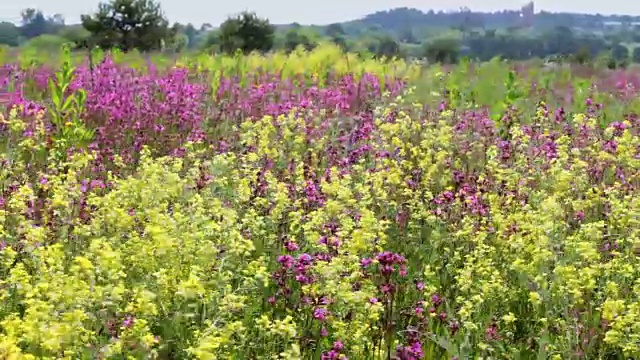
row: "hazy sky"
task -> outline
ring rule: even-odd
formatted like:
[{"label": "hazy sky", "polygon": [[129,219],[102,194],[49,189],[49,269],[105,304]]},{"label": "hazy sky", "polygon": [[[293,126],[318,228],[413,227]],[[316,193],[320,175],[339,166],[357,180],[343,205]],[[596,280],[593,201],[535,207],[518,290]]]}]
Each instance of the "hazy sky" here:
[{"label": "hazy sky", "polygon": [[[256,11],[260,16],[268,17],[272,23],[285,23],[298,22],[304,24],[325,24],[359,18],[372,12],[401,6],[413,7],[423,10],[454,10],[462,6],[467,6],[474,10],[484,11],[506,9],[517,9],[528,0],[445,0],[441,1],[429,0],[310,0],[304,1],[281,0],[159,0],[170,21],[191,22],[197,25],[207,22],[217,26],[229,15],[246,10]],[[38,8],[47,14],[60,13],[67,19],[67,23],[78,22],[81,14],[91,12],[96,9],[99,1],[93,0],[0,0],[0,20],[18,22],[21,10],[28,7]],[[640,2],[628,0],[540,0],[535,2],[536,10],[543,9],[549,11],[565,11],[587,13],[640,15]]]}]

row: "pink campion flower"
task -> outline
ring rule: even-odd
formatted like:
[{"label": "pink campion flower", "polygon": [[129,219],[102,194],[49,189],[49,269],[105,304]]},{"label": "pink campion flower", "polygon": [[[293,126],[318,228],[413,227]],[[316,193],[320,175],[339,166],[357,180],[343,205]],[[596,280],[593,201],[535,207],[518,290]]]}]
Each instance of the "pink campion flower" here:
[{"label": "pink campion flower", "polygon": [[127,316],[124,320],[122,324],[123,327],[126,328],[130,328],[132,327],[134,322],[135,322],[135,318],[131,316]]},{"label": "pink campion flower", "polygon": [[373,260],[370,258],[364,258],[360,260],[360,263],[361,267],[365,268],[369,266],[373,263]]},{"label": "pink campion flower", "polygon": [[620,181],[623,184],[627,184],[625,174],[622,168],[618,167],[617,167],[615,171],[616,176]]},{"label": "pink campion flower", "polygon": [[401,277],[406,277],[407,275],[407,271],[406,264],[405,266],[404,264],[400,266],[399,273]]},{"label": "pink campion flower", "polygon": [[335,236],[331,238],[331,240],[330,245],[334,247],[334,248],[338,248],[340,247],[342,243],[338,237]]},{"label": "pink campion flower", "polygon": [[315,260],[319,261],[330,262],[332,262],[331,261],[333,257],[331,254],[324,252],[326,253],[319,253],[315,254]]},{"label": "pink campion flower", "polygon": [[541,147],[542,152],[545,153],[546,157],[550,160],[555,159],[558,157],[558,147],[554,140],[547,140]]},{"label": "pink campion flower", "polygon": [[86,193],[89,189],[89,181],[87,179],[83,179],[80,183],[80,190],[82,193]]},{"label": "pink campion flower", "polygon": [[554,115],[554,119],[556,123],[563,123],[565,120],[565,116],[566,114],[563,107],[558,107],[560,108],[557,108]]},{"label": "pink campion flower", "polygon": [[339,353],[334,350],[331,350],[327,352],[323,352],[321,356],[321,360],[338,360],[339,358]]},{"label": "pink campion flower", "polygon": [[339,340],[338,340],[334,342],[332,347],[330,351],[325,352],[321,355],[321,359],[324,360],[335,360],[339,359],[343,360],[347,360],[346,356],[339,353],[344,349],[344,344]]},{"label": "pink campion flower", "polygon": [[341,340],[336,340],[338,341],[335,341],[332,348],[337,351],[342,351],[344,349],[344,345]]},{"label": "pink campion flower", "polygon": [[380,285],[380,291],[385,294],[388,294],[393,292],[395,288],[392,284],[387,283]]},{"label": "pink campion flower", "polygon": [[302,266],[307,266],[311,265],[313,261],[313,257],[310,255],[306,253],[304,253],[299,255],[297,260],[299,264],[304,265]]},{"label": "pink campion flower", "polygon": [[499,338],[498,329],[496,324],[491,324],[490,326],[485,329],[485,338],[488,340],[498,340]]},{"label": "pink campion flower", "polygon": [[616,141],[614,140],[608,140],[610,141],[605,141],[603,144],[603,150],[614,155],[617,151],[618,146]]},{"label": "pink campion flower", "polygon": [[221,141],[218,142],[218,152],[223,153],[225,153],[229,151],[231,147],[226,141],[221,140]]},{"label": "pink campion flower", "polygon": [[458,322],[456,321],[452,321],[449,325],[449,329],[451,334],[454,335],[459,331],[460,326]]},{"label": "pink campion flower", "polygon": [[294,264],[294,260],[292,256],[288,255],[282,255],[278,257],[277,261],[285,268],[292,268]]},{"label": "pink campion flower", "polygon": [[326,321],[327,316],[329,315],[329,311],[325,308],[315,308],[313,314],[314,319],[318,320],[322,322]]},{"label": "pink campion flower", "polygon": [[396,222],[401,229],[403,229],[406,227],[410,214],[408,210],[400,210],[396,215]]},{"label": "pink campion flower", "polygon": [[617,122],[613,122],[609,125],[614,129],[614,136],[618,136],[616,137],[622,136],[622,135],[624,131],[627,127],[625,123],[623,122],[615,121]]},{"label": "pink campion flower", "polygon": [[442,303],[442,299],[438,294],[434,294],[433,296],[432,294],[431,300],[434,306],[437,307]]},{"label": "pink campion flower", "polygon": [[383,264],[385,265],[381,265],[380,269],[381,273],[386,274],[391,274],[394,270],[394,269],[393,265],[389,264]]},{"label": "pink campion flower", "polygon": [[498,147],[500,150],[500,158],[503,160],[507,160],[511,158],[511,144],[509,141],[503,140],[498,143]]},{"label": "pink campion flower", "polygon": [[434,201],[437,205],[448,204],[454,201],[455,200],[455,196],[452,192],[447,190],[442,193],[435,198]]},{"label": "pink campion flower", "polygon": [[323,337],[327,337],[329,334],[327,329],[325,328],[327,327],[322,326],[320,331],[320,335]]},{"label": "pink campion flower", "polygon": [[300,283],[304,284],[308,284],[312,282],[310,277],[305,274],[296,274],[295,276],[295,280]]},{"label": "pink campion flower", "polygon": [[291,241],[287,241],[286,243],[285,241],[285,248],[289,251],[293,251],[298,250],[298,246],[295,242]]},{"label": "pink campion flower", "polygon": [[91,188],[94,189],[104,189],[105,187],[105,185],[103,181],[101,180],[92,180],[91,183]]},{"label": "pink campion flower", "polygon": [[403,346],[399,345],[396,350],[396,357],[400,360],[412,360],[423,359],[424,355],[422,348],[422,344],[418,341],[414,341],[408,346]]}]

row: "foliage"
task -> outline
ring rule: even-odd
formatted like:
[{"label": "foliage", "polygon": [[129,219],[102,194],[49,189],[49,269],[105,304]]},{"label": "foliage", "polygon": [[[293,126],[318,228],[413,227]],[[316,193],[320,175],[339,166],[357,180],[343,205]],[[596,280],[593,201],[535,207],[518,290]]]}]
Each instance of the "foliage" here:
[{"label": "foliage", "polygon": [[634,48],[632,54],[632,58],[633,62],[638,63],[640,63],[640,46],[639,48],[638,46]]},{"label": "foliage", "polygon": [[24,43],[23,47],[28,48],[35,49],[41,52],[48,52],[50,53],[57,52],[64,44],[69,42],[68,40],[60,36],[47,34],[44,34],[39,36],[32,38]]},{"label": "foliage", "polygon": [[345,36],[347,34],[346,33],[341,24],[337,23],[333,23],[333,24],[328,25],[325,31],[325,33],[328,37],[332,38]]},{"label": "foliage", "polygon": [[193,48],[195,47],[198,40],[199,32],[193,25],[194,24],[188,23],[185,27],[183,32],[187,39],[187,47],[189,48]]},{"label": "foliage", "polygon": [[212,49],[218,49],[220,40],[220,35],[218,31],[209,31],[207,34],[205,39],[203,43],[203,48],[211,50]]},{"label": "foliage", "polygon": [[85,90],[81,88],[70,92],[75,70],[71,63],[70,47],[65,47],[65,59],[61,69],[56,73],[54,78],[49,79],[48,86],[51,99],[51,105],[48,111],[51,123],[55,129],[51,139],[55,148],[59,153],[53,154],[60,158],[65,158],[69,149],[79,149],[86,148],[93,138],[92,131],[86,129],[81,118],[85,110],[86,100],[87,95]]},{"label": "foliage", "polygon": [[227,19],[220,27],[218,35],[220,50],[229,53],[233,53],[239,50],[245,54],[255,51],[264,52],[271,50],[274,43],[275,30],[268,20],[260,18],[254,13],[250,12],[244,12],[237,16]]},{"label": "foliage", "polygon": [[389,59],[395,57],[399,57],[401,50],[399,44],[396,40],[389,36],[383,36],[376,39],[374,43],[370,46],[368,50],[376,56],[381,58],[383,57]]},{"label": "foliage", "polygon": [[292,28],[286,33],[284,47],[285,51],[290,52],[301,46],[303,48],[308,51],[312,50],[317,44],[306,34],[295,28]]},{"label": "foliage", "polygon": [[84,43],[91,36],[90,32],[80,25],[75,25],[73,26],[66,26],[59,31],[57,35],[64,38],[69,42],[78,45]]},{"label": "foliage", "polygon": [[[265,45],[260,45],[254,41],[254,45],[275,50],[291,51],[299,45],[309,49],[324,41],[331,41],[346,51],[383,55],[393,54],[407,58],[423,57],[424,52],[419,49],[442,37],[459,37],[462,56],[487,61],[497,56],[513,60],[528,60],[534,58],[569,57],[573,54],[582,54],[574,60],[580,63],[584,61],[588,52],[590,60],[609,50],[616,52],[616,67],[629,62],[622,52],[636,41],[635,27],[626,26],[612,27],[606,22],[633,23],[633,17],[615,16],[537,13],[532,27],[524,26],[519,12],[510,10],[491,13],[483,13],[462,9],[458,12],[425,12],[408,8],[399,8],[368,15],[361,19],[322,26],[303,26],[297,23],[273,26],[276,30],[273,38],[267,35]],[[78,24],[65,25],[63,17],[56,14],[49,16],[36,9],[27,9],[22,12],[23,23],[18,28],[20,36],[16,37],[14,26],[0,26],[0,41],[15,46],[37,35],[48,34],[60,35],[80,47],[92,47],[98,43],[96,36],[90,41],[86,30],[80,32]],[[218,32],[211,33],[211,24],[194,25],[177,23],[159,33],[167,33],[161,40],[153,39],[153,49],[165,48],[176,52],[195,49],[220,50]],[[232,36],[227,39],[229,49],[240,47],[240,38]],[[110,47],[120,37],[113,33],[112,39],[103,44],[104,49]],[[382,43],[376,43],[373,39],[387,39]],[[104,31],[102,40],[110,36]],[[380,45],[389,51],[379,51]],[[397,47],[391,43],[391,39],[397,43]],[[144,51],[146,46],[136,48]]]},{"label": "foliage", "polygon": [[629,48],[626,46],[618,44],[616,44],[616,45],[612,47],[611,51],[613,58],[617,61],[625,60],[629,58],[630,54]]},{"label": "foliage", "polygon": [[55,33],[59,29],[64,26],[64,20],[61,15],[57,14],[50,18],[46,18],[42,11],[32,8],[28,8],[21,13],[22,25],[20,28],[21,33],[26,39],[37,37],[42,35]]},{"label": "foliage", "polygon": [[19,28],[12,23],[6,22],[0,22],[0,44],[4,45],[13,46],[18,46],[20,43],[20,38],[21,34]]},{"label": "foliage", "polygon": [[108,3],[101,3],[98,10],[94,15],[82,15],[82,26],[91,33],[90,44],[106,49],[117,48],[126,51],[137,49],[142,51],[157,50],[162,48],[165,42],[170,41],[174,35],[174,33],[162,11],[159,4],[152,0],[112,0]]},{"label": "foliage", "polygon": [[438,38],[425,45],[424,51],[424,55],[430,62],[445,63],[456,63],[458,60],[460,52],[460,45],[457,40],[450,38]]},{"label": "foliage", "polygon": [[347,41],[344,37],[340,36],[335,36],[331,38],[331,42],[341,49],[343,51],[348,51],[349,49],[349,45]]},{"label": "foliage", "polygon": [[591,54],[589,48],[586,46],[581,46],[575,54],[573,54],[572,59],[575,63],[583,65],[588,63],[591,59]]}]

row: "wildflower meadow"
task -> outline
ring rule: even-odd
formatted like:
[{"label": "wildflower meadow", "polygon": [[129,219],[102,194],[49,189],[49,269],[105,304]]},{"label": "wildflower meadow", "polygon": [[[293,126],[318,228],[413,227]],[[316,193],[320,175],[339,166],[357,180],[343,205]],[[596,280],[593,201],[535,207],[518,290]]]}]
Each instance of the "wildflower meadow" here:
[{"label": "wildflower meadow", "polygon": [[291,54],[177,57],[95,52],[87,56],[63,52],[58,56],[23,54],[3,58],[0,82],[0,359],[401,359],[639,359],[640,350],[640,74],[631,70],[596,70],[494,61],[444,67],[399,61],[369,60],[323,45],[312,52],[297,51]]}]

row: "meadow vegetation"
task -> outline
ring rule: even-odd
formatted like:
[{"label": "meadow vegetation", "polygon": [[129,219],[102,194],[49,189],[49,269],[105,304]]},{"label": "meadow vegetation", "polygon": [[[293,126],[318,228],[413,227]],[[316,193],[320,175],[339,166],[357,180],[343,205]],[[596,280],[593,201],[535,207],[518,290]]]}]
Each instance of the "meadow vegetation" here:
[{"label": "meadow vegetation", "polygon": [[634,71],[543,67],[500,61],[424,67],[403,61],[366,60],[324,44],[309,53],[299,49],[290,54],[217,56],[155,57],[94,51],[90,60],[65,52],[60,57],[25,54],[4,60],[0,82],[0,359],[624,359],[640,357],[640,271],[640,79]]}]

